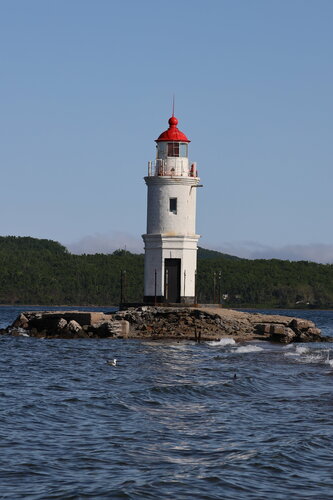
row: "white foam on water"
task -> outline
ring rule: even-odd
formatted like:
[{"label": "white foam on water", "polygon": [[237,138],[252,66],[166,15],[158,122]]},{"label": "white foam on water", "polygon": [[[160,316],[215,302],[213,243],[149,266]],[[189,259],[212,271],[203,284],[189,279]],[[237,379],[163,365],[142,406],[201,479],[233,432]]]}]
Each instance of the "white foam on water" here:
[{"label": "white foam on water", "polygon": [[17,330],[18,336],[26,337],[30,337],[30,336],[24,328],[18,327]]},{"label": "white foam on water", "polygon": [[301,356],[310,352],[310,350],[308,347],[304,347],[300,345],[295,346],[291,343],[291,347],[295,347],[295,351],[293,352],[286,352],[284,356],[299,358],[298,361],[301,363],[316,363],[322,358],[316,354],[309,354],[306,356]]},{"label": "white foam on water", "polygon": [[293,352],[288,352],[284,354],[284,356],[295,357],[295,360],[300,363],[311,364],[326,364],[333,367],[333,359],[330,361],[330,350],[324,349],[326,350],[320,349],[311,349],[307,347],[301,346],[296,346],[295,351]]},{"label": "white foam on water", "polygon": [[309,352],[309,349],[305,347],[301,346],[296,346],[296,353],[299,354],[303,354]]},{"label": "white foam on water", "polygon": [[234,351],[237,353],[247,353],[263,351],[263,348],[262,348],[258,346],[246,345],[248,346],[243,346],[239,347]]},{"label": "white foam on water", "polygon": [[302,358],[301,356],[299,361],[303,363],[310,363],[308,364],[317,363],[322,363],[323,359],[321,355],[314,354],[310,354],[303,357]]},{"label": "white foam on water", "polygon": [[316,353],[317,354],[314,354],[306,355],[304,361],[303,359],[299,360],[302,362],[313,363],[318,363],[326,365],[328,365],[333,368],[333,359],[330,359],[330,349],[318,349]]},{"label": "white foam on water", "polygon": [[222,338],[218,341],[211,341],[206,343],[210,346],[214,346],[223,347],[227,345],[232,345],[236,344],[235,340],[232,338]]},{"label": "white foam on water", "polygon": [[330,349],[328,349],[327,352],[327,356],[325,360],[325,364],[326,364],[332,367],[333,369],[333,359],[330,359]]}]

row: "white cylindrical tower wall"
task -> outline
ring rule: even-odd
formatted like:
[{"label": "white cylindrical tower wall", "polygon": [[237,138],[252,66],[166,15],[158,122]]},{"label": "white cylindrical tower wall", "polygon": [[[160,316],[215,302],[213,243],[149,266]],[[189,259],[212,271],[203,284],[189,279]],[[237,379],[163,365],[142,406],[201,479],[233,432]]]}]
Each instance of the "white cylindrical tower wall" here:
[{"label": "white cylindrical tower wall", "polygon": [[170,178],[155,176],[157,177],[146,177],[145,180],[148,187],[147,200],[147,234],[181,235],[192,236],[195,234],[196,211],[196,189],[199,179],[190,177],[184,178]]}]

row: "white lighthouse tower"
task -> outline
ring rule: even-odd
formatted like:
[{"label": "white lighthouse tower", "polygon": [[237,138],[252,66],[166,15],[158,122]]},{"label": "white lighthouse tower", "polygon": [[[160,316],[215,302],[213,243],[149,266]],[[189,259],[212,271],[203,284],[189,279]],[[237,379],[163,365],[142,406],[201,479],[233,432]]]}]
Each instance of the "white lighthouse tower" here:
[{"label": "white lighthouse tower", "polygon": [[143,237],[145,246],[144,285],[144,302],[149,303],[194,303],[196,294],[197,243],[199,238],[195,231],[196,213],[196,197],[199,180],[195,163],[190,163],[188,156],[188,146],[190,141],[177,127],[178,121],[174,114],[169,120],[169,128],[158,137],[156,160],[148,163],[148,175],[144,178],[148,188],[147,219],[147,230]]}]

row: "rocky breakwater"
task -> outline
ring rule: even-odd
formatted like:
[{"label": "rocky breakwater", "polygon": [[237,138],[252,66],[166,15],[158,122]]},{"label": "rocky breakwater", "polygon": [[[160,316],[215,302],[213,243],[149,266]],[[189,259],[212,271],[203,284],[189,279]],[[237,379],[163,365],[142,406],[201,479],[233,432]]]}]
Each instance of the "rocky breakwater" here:
[{"label": "rocky breakwater", "polygon": [[233,337],[236,341],[267,340],[283,343],[300,342],[319,342],[333,339],[322,336],[320,331],[312,321],[285,316],[250,313],[212,307],[199,307],[179,308],[143,306],[107,314],[100,312],[72,311],[41,312],[37,311],[21,313],[12,325],[0,331],[1,334],[24,335],[47,338],[137,338],[163,340],[170,339],[197,340],[214,340],[226,337]]}]

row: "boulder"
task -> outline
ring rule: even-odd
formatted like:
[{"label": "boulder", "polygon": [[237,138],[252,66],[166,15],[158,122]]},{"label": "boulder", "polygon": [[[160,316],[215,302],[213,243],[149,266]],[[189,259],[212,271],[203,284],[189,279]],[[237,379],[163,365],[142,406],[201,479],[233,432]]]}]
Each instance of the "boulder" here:
[{"label": "boulder", "polygon": [[74,320],[70,320],[67,326],[68,331],[73,333],[77,333],[81,331],[82,329],[81,325],[76,321]]},{"label": "boulder", "polygon": [[270,333],[271,324],[264,323],[260,323],[255,325],[255,329],[257,333],[265,334]]},{"label": "boulder", "polygon": [[270,327],[270,333],[273,335],[284,335],[285,333],[285,326],[280,324],[271,324]]},{"label": "boulder", "polygon": [[294,318],[290,323],[290,327],[295,330],[306,330],[309,328],[315,328],[315,324],[312,321],[299,318]]},{"label": "boulder", "polygon": [[272,325],[271,336],[271,340],[287,344],[292,342],[295,341],[296,335],[296,334],[292,329],[288,327],[284,327],[283,325]]},{"label": "boulder", "polygon": [[299,334],[298,339],[301,342],[311,342],[322,341],[321,332],[321,330],[315,327],[311,327],[303,331]]},{"label": "boulder", "polygon": [[29,326],[29,321],[27,317],[22,313],[21,313],[12,325],[15,328],[22,328],[27,329]]},{"label": "boulder", "polygon": [[68,324],[66,320],[63,318],[61,318],[57,321],[57,325],[56,326],[58,330],[62,330],[66,328]]},{"label": "boulder", "polygon": [[115,320],[111,321],[107,321],[92,329],[94,333],[97,337],[116,337],[123,338],[128,336],[130,329],[130,323],[126,320]]},{"label": "boulder", "polygon": [[321,336],[321,331],[320,329],[315,327],[312,327],[307,330],[308,335],[309,334],[315,336]]}]

